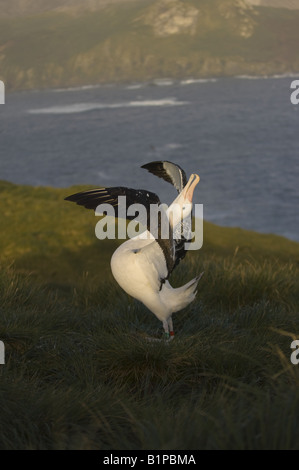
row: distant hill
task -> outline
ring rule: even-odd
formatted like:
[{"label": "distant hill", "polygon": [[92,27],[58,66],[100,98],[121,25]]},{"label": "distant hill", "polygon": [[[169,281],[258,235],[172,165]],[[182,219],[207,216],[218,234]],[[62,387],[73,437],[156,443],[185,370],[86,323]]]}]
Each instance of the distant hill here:
[{"label": "distant hill", "polygon": [[[147,0],[51,0],[50,2],[47,0],[0,0],[0,18],[3,17],[29,16],[51,11],[55,11],[76,12],[85,10],[86,11],[95,11],[114,4],[123,5],[138,1],[139,4]],[[299,9],[299,0],[245,0],[246,4],[258,6],[293,9]],[[156,0],[151,0],[153,4]]]},{"label": "distant hill", "polygon": [[245,0],[252,5],[258,6],[271,7],[280,8],[295,9],[299,9],[299,0]]},{"label": "distant hill", "polygon": [[[28,16],[53,11],[77,12],[84,11],[94,11],[110,5],[120,4],[124,5],[136,0],[50,0],[52,1],[44,0],[0,0],[0,17],[11,17]],[[138,0],[139,3],[145,0]]]},{"label": "distant hill", "polygon": [[0,0],[0,79],[4,81],[8,90],[71,86],[92,83],[147,80],[166,77],[183,78],[188,77],[229,76],[245,74],[256,75],[280,74],[299,71],[299,10],[256,7],[243,0],[108,0],[86,0],[82,7],[82,0],[51,1],[51,12],[45,0]]}]

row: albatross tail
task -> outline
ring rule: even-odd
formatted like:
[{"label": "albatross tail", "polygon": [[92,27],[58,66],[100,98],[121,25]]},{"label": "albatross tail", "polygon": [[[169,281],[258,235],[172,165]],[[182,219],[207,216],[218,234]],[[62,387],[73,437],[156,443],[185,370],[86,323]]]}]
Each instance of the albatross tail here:
[{"label": "albatross tail", "polygon": [[172,288],[168,281],[164,283],[160,293],[160,295],[162,302],[169,306],[173,313],[179,311],[187,306],[195,299],[197,291],[196,291],[199,281],[204,273],[201,274],[183,286],[179,288]]}]

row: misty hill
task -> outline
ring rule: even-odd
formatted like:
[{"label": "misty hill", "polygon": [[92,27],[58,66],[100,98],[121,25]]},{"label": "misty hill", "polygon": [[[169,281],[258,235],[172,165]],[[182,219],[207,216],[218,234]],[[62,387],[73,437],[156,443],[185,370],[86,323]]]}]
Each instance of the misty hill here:
[{"label": "misty hill", "polygon": [[299,9],[299,0],[245,0],[252,5],[258,6],[271,7],[280,8],[295,9]]},{"label": "misty hill", "polygon": [[299,10],[268,8],[253,6],[243,0],[111,0],[88,0],[82,5],[82,0],[51,1],[51,12],[45,0],[13,0],[9,3],[1,0],[2,14],[0,18],[0,77],[6,84],[8,90],[71,86],[92,83],[123,81],[139,81],[165,77],[181,78],[185,77],[229,76],[244,74],[259,75],[280,74],[290,72],[299,72],[299,59],[297,48],[299,41]]},{"label": "misty hill", "polygon": [[[113,4],[125,4],[137,0],[51,0],[51,3],[47,0],[0,0],[0,17],[9,17],[28,16],[53,11],[63,11],[71,13],[74,13],[86,10],[87,11],[94,11]],[[139,0],[137,1],[141,2],[144,0]]]},{"label": "misty hill", "polygon": [[[141,3],[147,0],[51,0],[51,3],[47,0],[0,0],[0,17],[28,16],[51,11],[79,12],[84,10],[87,11],[94,11],[113,4],[124,5],[136,1]],[[269,7],[293,9],[299,9],[299,0],[243,0],[249,5]],[[153,4],[156,0],[151,0]]]}]

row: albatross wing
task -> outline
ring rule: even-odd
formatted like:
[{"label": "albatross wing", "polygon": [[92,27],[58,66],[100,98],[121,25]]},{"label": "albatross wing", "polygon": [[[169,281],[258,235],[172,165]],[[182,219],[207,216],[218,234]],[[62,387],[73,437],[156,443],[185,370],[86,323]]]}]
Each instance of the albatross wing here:
[{"label": "albatross wing", "polygon": [[[146,208],[148,215],[150,212],[150,204],[161,204],[159,197],[155,193],[145,190],[137,190],[124,187],[111,187],[107,188],[95,189],[81,192],[74,194],[65,198],[65,200],[74,202],[79,205],[83,206],[88,209],[96,210],[100,204],[109,204],[115,208],[116,213],[116,217],[118,217],[118,196],[126,196],[126,212],[127,212],[128,207],[134,204],[141,204]],[[136,215],[132,216],[125,217],[129,220],[135,219]]]},{"label": "albatross wing", "polygon": [[147,170],[151,173],[163,179],[173,185],[177,190],[179,194],[182,190],[187,183],[187,178],[184,170],[178,165],[168,161],[156,161],[140,166]]}]

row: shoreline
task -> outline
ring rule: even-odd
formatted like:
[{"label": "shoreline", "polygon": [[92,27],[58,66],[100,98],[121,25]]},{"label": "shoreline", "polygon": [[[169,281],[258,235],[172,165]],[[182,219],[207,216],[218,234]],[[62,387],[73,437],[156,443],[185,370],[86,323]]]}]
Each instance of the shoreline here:
[{"label": "shoreline", "polygon": [[75,92],[82,91],[86,91],[94,89],[103,88],[122,87],[126,89],[131,90],[142,88],[151,87],[183,86],[199,84],[214,83],[224,80],[276,80],[289,78],[292,79],[299,79],[299,70],[298,73],[290,72],[282,74],[264,75],[250,75],[245,74],[230,76],[193,77],[178,78],[164,77],[159,77],[152,79],[141,81],[130,80],[98,83],[91,83],[87,84],[61,87],[47,88],[18,89],[6,90],[6,94],[9,95],[20,93],[52,93]]}]

